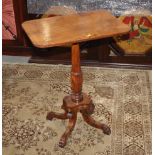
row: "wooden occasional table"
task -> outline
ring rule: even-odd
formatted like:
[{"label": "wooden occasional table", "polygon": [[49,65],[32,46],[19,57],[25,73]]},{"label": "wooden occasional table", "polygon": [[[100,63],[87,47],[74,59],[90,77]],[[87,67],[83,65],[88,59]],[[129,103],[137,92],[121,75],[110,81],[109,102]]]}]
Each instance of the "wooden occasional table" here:
[{"label": "wooden occasional table", "polygon": [[72,92],[71,95],[64,97],[62,107],[60,108],[64,109],[64,113],[60,114],[58,113],[50,112],[46,115],[48,120],[52,120],[53,118],[64,119],[70,119],[66,130],[62,136],[59,143],[59,147],[64,147],[66,144],[68,138],[75,126],[77,118],[77,114],[79,111],[82,115],[84,120],[90,125],[94,127],[102,130],[105,134],[109,135],[111,132],[110,128],[106,125],[98,122],[94,120],[91,116],[93,112],[95,107],[90,97],[86,94],[82,92],[82,83],[83,81],[81,68],[80,63],[80,53],[79,42],[109,37],[113,36],[127,33],[129,31],[129,27],[124,24],[118,19],[113,16],[108,12],[104,10],[98,10],[100,11],[95,11],[84,13],[65,16],[60,16],[48,18],[34,20],[23,22],[22,26],[32,42],[34,46],[41,48],[45,48],[50,47],[64,45],[70,43],[72,44],[71,50],[72,52],[72,56],[71,60],[72,64],[71,75],[71,88]]}]

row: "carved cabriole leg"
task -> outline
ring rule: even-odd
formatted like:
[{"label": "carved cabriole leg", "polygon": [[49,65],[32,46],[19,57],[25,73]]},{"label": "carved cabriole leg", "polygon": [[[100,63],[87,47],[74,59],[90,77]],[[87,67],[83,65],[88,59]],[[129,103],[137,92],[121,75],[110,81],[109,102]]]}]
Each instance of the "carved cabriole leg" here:
[{"label": "carved cabriole leg", "polygon": [[66,145],[68,137],[69,137],[75,126],[77,118],[77,112],[72,112],[72,116],[69,120],[68,125],[65,132],[64,133],[61,138],[59,142],[59,146],[62,147],[64,147]]},{"label": "carved cabriole leg", "polygon": [[110,135],[111,132],[110,128],[106,125],[96,121],[89,115],[84,111],[81,111],[84,121],[86,122],[93,127],[97,128],[102,130],[103,132],[104,133],[108,135]]},{"label": "carved cabriole leg", "polygon": [[49,112],[46,117],[47,120],[52,120],[54,118],[63,119],[67,119],[68,117],[67,116],[67,112],[63,113]]}]

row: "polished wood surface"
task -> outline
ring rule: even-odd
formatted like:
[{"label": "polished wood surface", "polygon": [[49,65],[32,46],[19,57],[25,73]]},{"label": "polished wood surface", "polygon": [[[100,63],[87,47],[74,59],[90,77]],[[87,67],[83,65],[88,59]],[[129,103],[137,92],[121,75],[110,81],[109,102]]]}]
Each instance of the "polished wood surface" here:
[{"label": "polished wood surface", "polygon": [[35,46],[40,48],[44,48],[63,45],[69,43],[75,43],[90,40],[109,37],[120,34],[123,34],[129,31],[129,27],[121,22],[120,20],[115,17],[110,13],[109,12],[104,10],[99,10],[101,11],[95,11],[84,13],[71,15],[46,18],[28,21],[24,22],[22,26],[25,31],[34,45]]}]

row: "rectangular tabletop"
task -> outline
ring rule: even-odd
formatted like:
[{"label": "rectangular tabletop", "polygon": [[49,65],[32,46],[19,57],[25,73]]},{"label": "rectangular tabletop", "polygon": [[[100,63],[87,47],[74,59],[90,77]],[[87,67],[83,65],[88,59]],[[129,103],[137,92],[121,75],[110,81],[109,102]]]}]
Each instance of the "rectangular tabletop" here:
[{"label": "rectangular tabletop", "polygon": [[76,43],[84,41],[92,40],[109,37],[117,35],[126,33],[129,31],[129,27],[121,22],[120,20],[115,17],[110,13],[109,12],[104,10],[99,10],[101,11],[94,11],[85,13],[69,15],[65,16],[60,16],[45,18],[27,21],[22,24],[22,26],[25,31],[32,42],[34,46],[41,48],[45,48],[49,47],[58,46],[70,43]]}]

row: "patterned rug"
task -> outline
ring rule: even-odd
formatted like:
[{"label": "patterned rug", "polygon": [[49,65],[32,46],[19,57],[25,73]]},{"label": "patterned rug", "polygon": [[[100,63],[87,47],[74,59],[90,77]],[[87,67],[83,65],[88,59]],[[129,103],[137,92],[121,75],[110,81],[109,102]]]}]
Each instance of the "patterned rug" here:
[{"label": "patterned rug", "polygon": [[52,111],[63,112],[60,108],[64,96],[70,93],[70,79],[69,75],[70,71],[70,66],[58,65],[47,65],[25,64],[3,64],[3,147],[3,155],[151,155],[151,71],[145,70],[119,69],[92,67],[82,67],[84,78],[83,92],[87,92],[92,98],[95,105],[95,111],[92,116],[97,120],[108,124],[111,128],[112,132],[110,136],[103,134],[101,130],[96,129],[86,124],[79,113],[77,123],[73,132],[69,139],[65,148],[59,148],[58,145],[59,140],[64,131],[67,124],[67,120],[64,121],[56,119],[47,122],[46,117],[47,112]]}]

